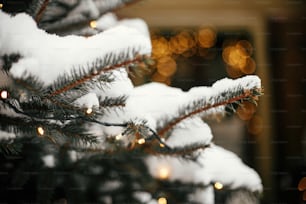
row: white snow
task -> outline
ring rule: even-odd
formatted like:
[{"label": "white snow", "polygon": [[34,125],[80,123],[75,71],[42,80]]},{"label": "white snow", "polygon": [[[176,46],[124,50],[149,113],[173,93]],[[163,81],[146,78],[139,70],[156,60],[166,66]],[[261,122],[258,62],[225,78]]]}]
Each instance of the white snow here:
[{"label": "white snow", "polygon": [[94,93],[89,93],[85,95],[84,95],[76,100],[74,103],[78,106],[80,107],[91,108],[95,107],[98,108],[99,106],[99,100],[96,94]]},{"label": "white snow", "polygon": [[7,140],[11,140],[16,138],[16,135],[13,133],[11,133],[3,131],[0,130],[0,141]]},{"label": "white snow", "polygon": [[49,34],[42,30],[38,29],[32,18],[26,14],[22,13],[12,17],[0,10],[0,27],[5,29],[0,29],[0,55],[15,53],[19,53],[23,56],[23,60],[19,61],[13,65],[10,71],[14,76],[19,77],[23,76],[25,71],[39,77],[47,85],[51,83],[56,79],[58,75],[68,72],[74,67],[92,62],[98,58],[102,58],[108,53],[118,53],[129,48],[139,48],[139,54],[149,54],[151,51],[151,45],[149,37],[132,28],[128,28],[125,26],[117,26],[94,36],[88,38],[77,36],[69,36],[61,37],[53,34]]},{"label": "white snow", "polygon": [[251,191],[257,191],[261,192],[263,187],[259,175],[251,168],[244,164],[238,156],[231,152],[221,147],[212,144],[211,147],[204,149],[199,156],[197,163],[190,161],[181,160],[177,158],[166,156],[168,157],[149,157],[146,161],[151,174],[155,177],[159,177],[158,173],[160,172],[157,170],[166,166],[170,169],[169,180],[173,181],[178,180],[184,182],[200,183],[206,185],[217,182],[219,182],[228,187],[233,189],[240,188],[245,188]]}]

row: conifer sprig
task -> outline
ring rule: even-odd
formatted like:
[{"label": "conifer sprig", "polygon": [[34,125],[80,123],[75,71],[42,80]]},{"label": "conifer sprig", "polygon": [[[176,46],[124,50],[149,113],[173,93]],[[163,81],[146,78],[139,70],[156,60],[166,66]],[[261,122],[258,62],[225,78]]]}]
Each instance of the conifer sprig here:
[{"label": "conifer sprig", "polygon": [[202,114],[202,116],[205,116],[205,113],[211,114],[215,114],[221,111],[222,112],[226,111],[226,109],[217,110],[217,108],[224,106],[235,108],[232,104],[240,105],[244,101],[248,101],[255,102],[258,96],[262,95],[262,89],[255,87],[251,89],[245,89],[241,86],[237,86],[236,88],[229,89],[222,92],[214,96],[208,98],[204,98],[194,101],[186,106],[181,108],[176,116],[169,119],[163,122],[163,126],[159,128],[158,133],[161,137],[165,137],[167,133],[169,133],[176,125],[185,120],[196,115]]},{"label": "conifer sprig", "polygon": [[[58,79],[50,88],[50,93],[45,97],[50,98],[55,96],[66,92],[81,85],[106,72],[107,72],[120,68],[125,67],[131,64],[137,63],[143,61],[143,59],[147,56],[141,55],[137,55],[137,52],[138,53],[136,49],[131,49],[133,50],[128,49],[118,54],[111,53],[106,55],[103,59],[97,59],[96,62],[92,68],[79,75],[75,75],[74,78],[66,81],[68,83],[64,83],[60,80],[62,80],[63,76]],[[131,56],[133,56],[132,60]]]}]

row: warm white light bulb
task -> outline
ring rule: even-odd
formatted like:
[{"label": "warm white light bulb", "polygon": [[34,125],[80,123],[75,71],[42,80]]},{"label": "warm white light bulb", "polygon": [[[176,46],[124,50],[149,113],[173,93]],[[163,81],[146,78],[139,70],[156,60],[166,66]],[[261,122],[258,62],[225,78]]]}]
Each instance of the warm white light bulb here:
[{"label": "warm white light bulb", "polygon": [[97,21],[93,20],[91,21],[90,22],[90,27],[93,28],[97,28]]},{"label": "warm white light bulb", "polygon": [[158,204],[167,204],[167,199],[164,197],[160,197],[158,200]]},{"label": "warm white light bulb", "polygon": [[92,108],[87,108],[86,113],[87,114],[89,115],[90,114],[94,111],[93,110]]},{"label": "warm white light bulb", "polygon": [[3,4],[0,3],[0,9],[2,9],[3,8]]},{"label": "warm white light bulb", "polygon": [[115,136],[116,141],[117,140],[121,140],[122,136],[122,134],[119,134]]},{"label": "warm white light bulb", "polygon": [[223,184],[219,182],[216,182],[214,185],[215,189],[220,190],[223,188]]},{"label": "warm white light bulb", "polygon": [[2,90],[1,93],[1,98],[3,99],[7,99],[8,97],[8,91],[4,90]]},{"label": "warm white light bulb", "polygon": [[42,127],[38,127],[37,129],[37,133],[42,136],[44,135],[44,129]]},{"label": "warm white light bulb", "polygon": [[138,140],[138,144],[140,144],[140,145],[145,143],[145,140],[146,139],[142,138]]},{"label": "warm white light bulb", "polygon": [[170,175],[170,171],[169,167],[165,166],[163,166],[159,168],[158,171],[158,176],[159,178],[165,180],[163,179],[168,179]]}]

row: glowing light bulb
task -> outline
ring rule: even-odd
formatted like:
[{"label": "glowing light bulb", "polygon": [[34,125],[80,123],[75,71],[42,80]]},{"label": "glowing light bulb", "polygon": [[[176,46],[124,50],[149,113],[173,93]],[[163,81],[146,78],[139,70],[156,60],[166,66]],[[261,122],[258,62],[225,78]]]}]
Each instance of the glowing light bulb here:
[{"label": "glowing light bulb", "polygon": [[8,97],[8,91],[4,90],[2,90],[0,95],[2,99],[7,99]]},{"label": "glowing light bulb", "polygon": [[[166,146],[162,143],[159,144],[161,148],[164,148]],[[165,142],[165,139],[163,138],[160,139],[162,140],[160,141]]]},{"label": "glowing light bulb", "polygon": [[158,177],[163,180],[168,179],[170,175],[170,171],[169,167],[165,166],[163,166],[159,168],[158,171]]},{"label": "glowing light bulb", "polygon": [[97,21],[93,20],[89,22],[91,23],[89,24],[91,28],[97,28]]},{"label": "glowing light bulb", "polygon": [[45,135],[44,134],[44,129],[42,127],[38,127],[37,129],[37,133],[41,136]]},{"label": "glowing light bulb", "polygon": [[87,113],[88,115],[92,113],[93,111],[93,109],[92,108],[88,108],[86,111],[86,115]]},{"label": "glowing light bulb", "polygon": [[160,197],[158,200],[158,204],[167,204],[167,199],[164,197]]},{"label": "glowing light bulb", "polygon": [[142,138],[137,141],[139,145],[140,144],[141,145],[145,143],[145,140],[146,139]]},{"label": "glowing light bulb", "polygon": [[122,134],[119,134],[115,136],[116,141],[117,140],[121,140],[122,136]]},{"label": "glowing light bulb", "polygon": [[214,185],[215,189],[219,190],[223,189],[223,184],[219,182],[216,182]]},{"label": "glowing light bulb", "polygon": [[3,8],[3,4],[0,3],[0,9],[2,9]]}]

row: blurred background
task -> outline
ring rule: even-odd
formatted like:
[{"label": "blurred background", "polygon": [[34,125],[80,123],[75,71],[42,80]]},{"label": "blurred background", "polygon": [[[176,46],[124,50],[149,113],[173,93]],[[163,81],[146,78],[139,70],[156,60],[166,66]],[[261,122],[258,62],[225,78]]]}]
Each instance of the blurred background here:
[{"label": "blurred background", "polygon": [[302,194],[297,188],[300,179],[306,176],[306,80],[306,2],[301,0],[260,0],[252,1],[230,0],[208,0],[204,1],[194,0],[185,1],[181,0],[170,1],[154,0],[146,0],[122,9],[117,12],[120,17],[141,17],[148,23],[151,31],[153,48],[153,55],[157,60],[157,70],[152,77],[152,81],[158,81],[187,90],[193,86],[210,85],[215,81],[223,77],[235,78],[248,74],[256,74],[260,76],[265,92],[259,103],[256,113],[252,115],[254,107],[246,107],[250,110],[238,111],[237,117],[226,119],[220,123],[212,122],[212,130],[215,136],[214,141],[238,154],[249,165],[257,170],[263,179],[264,191],[262,203],[302,203]]},{"label": "blurred background", "polygon": [[[236,78],[249,74],[255,74],[260,76],[264,89],[264,96],[260,98],[258,107],[247,104],[244,109],[238,109],[236,117],[226,118],[220,123],[216,121],[209,121],[214,135],[214,142],[238,154],[245,162],[259,173],[263,181],[264,189],[262,203],[273,204],[287,204],[303,203],[302,194],[297,187],[300,180],[306,176],[306,76],[306,2],[302,0],[258,0],[254,1],[230,0],[196,0],[182,1],[143,0],[114,11],[119,18],[143,18],[148,24],[152,41],[153,51],[152,55],[156,62],[152,69],[144,69],[140,75],[132,76],[134,84],[138,85],[151,81],[156,81],[187,90],[195,86],[209,86],[217,80],[225,77]],[[30,1],[2,1],[6,11],[22,11]],[[88,26],[94,27],[96,23],[92,20]]]}]

